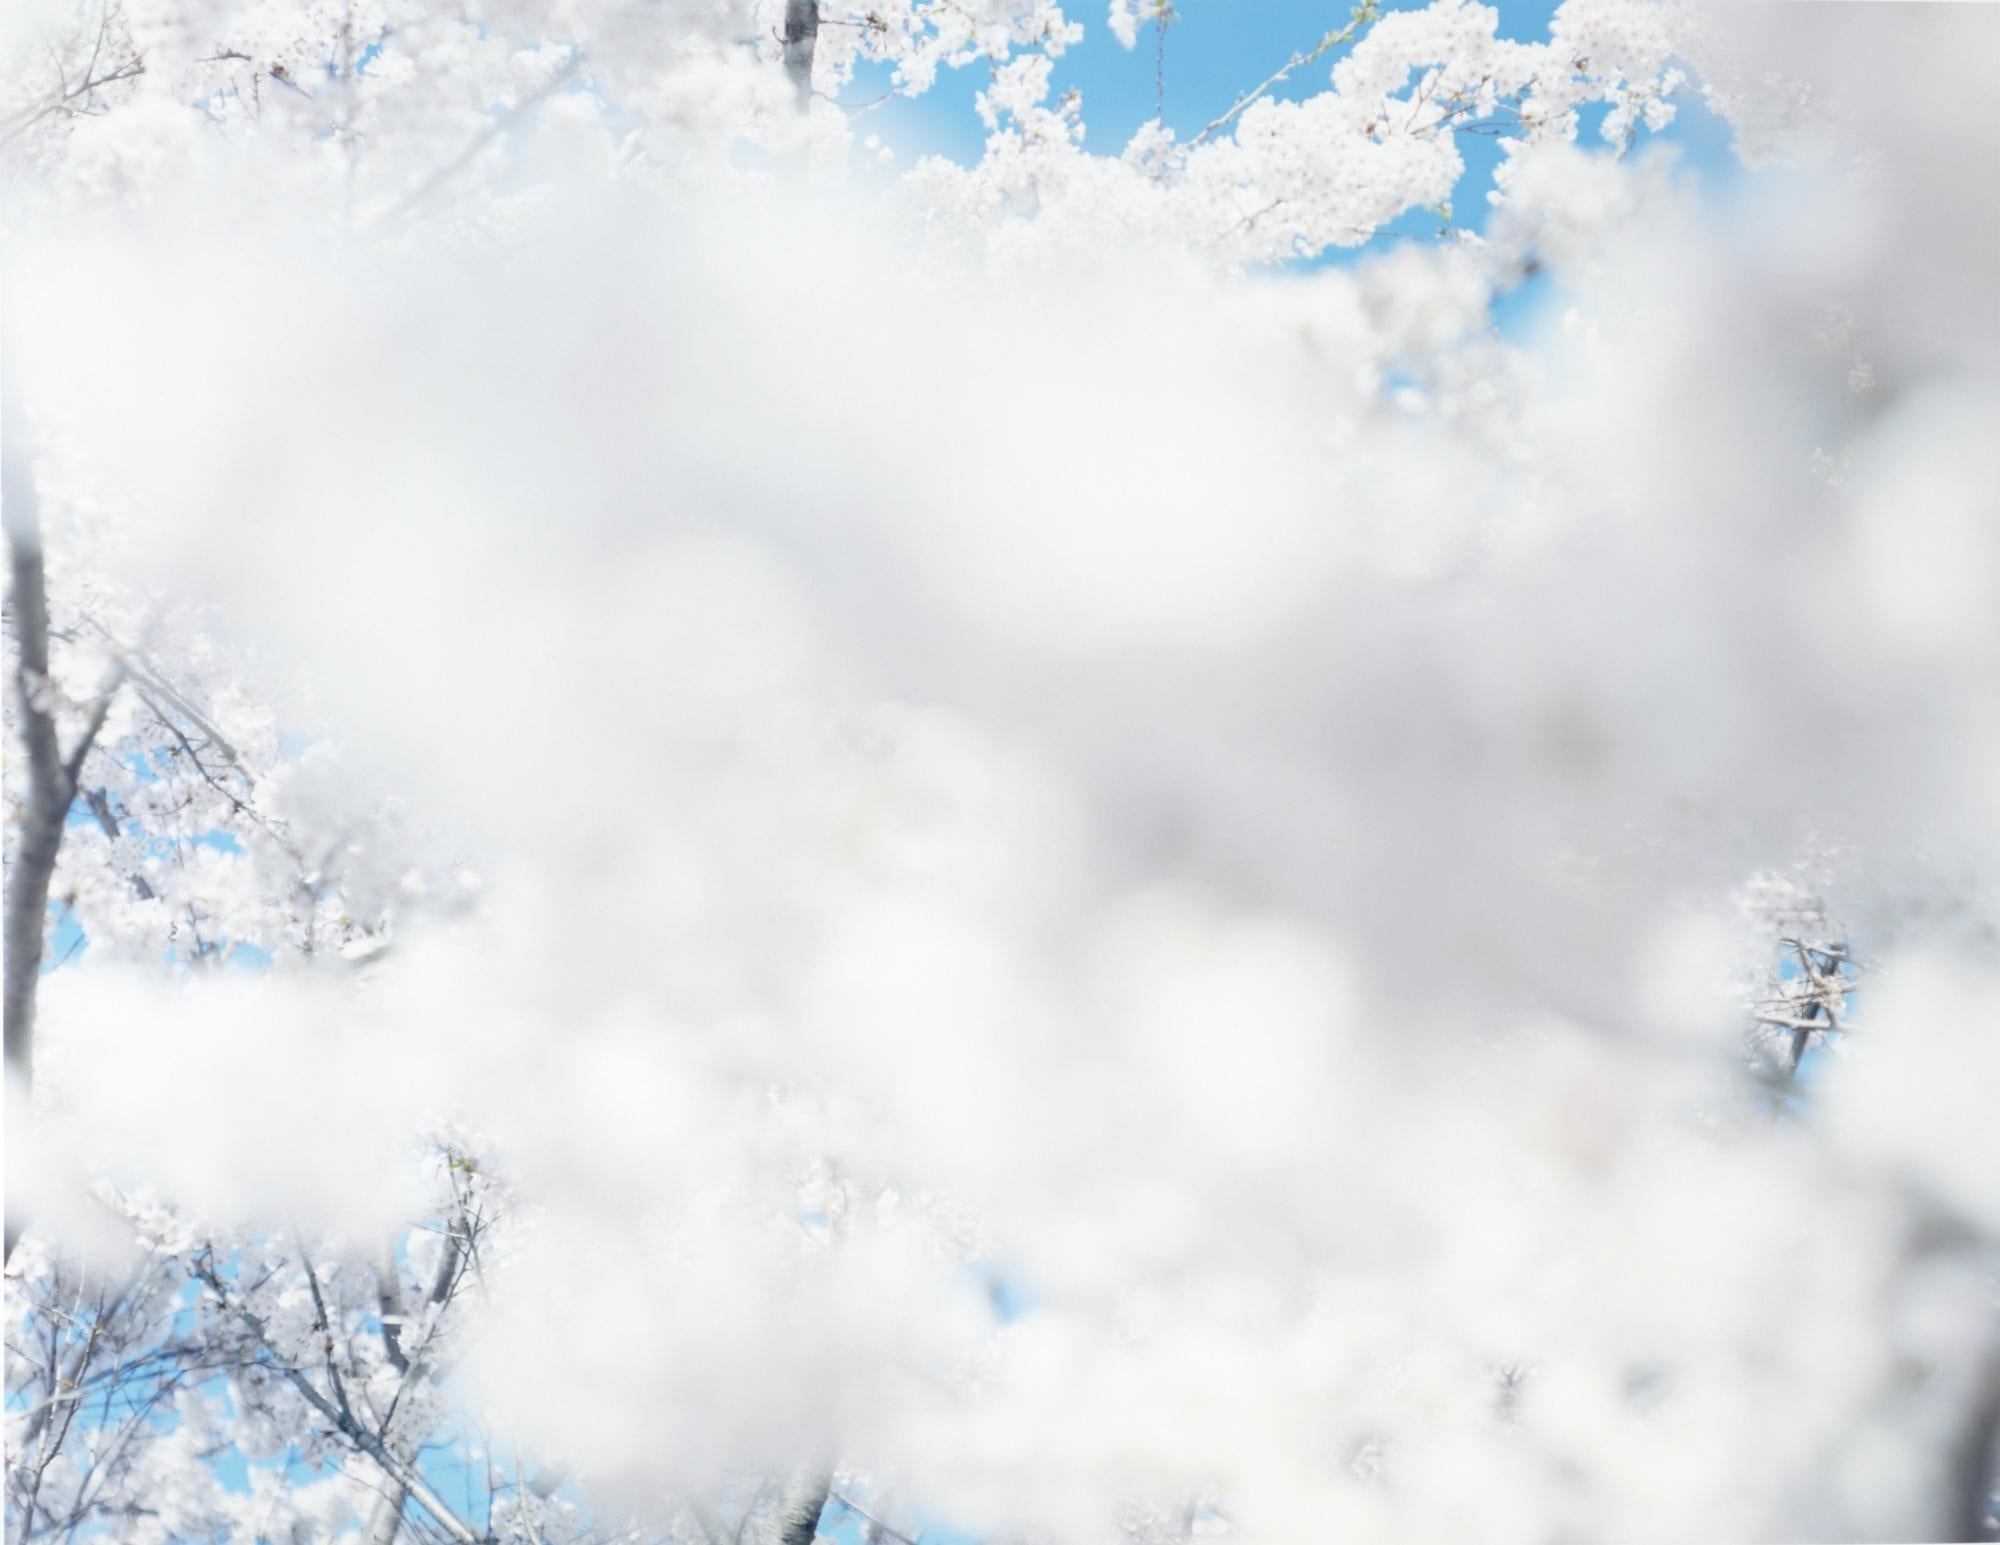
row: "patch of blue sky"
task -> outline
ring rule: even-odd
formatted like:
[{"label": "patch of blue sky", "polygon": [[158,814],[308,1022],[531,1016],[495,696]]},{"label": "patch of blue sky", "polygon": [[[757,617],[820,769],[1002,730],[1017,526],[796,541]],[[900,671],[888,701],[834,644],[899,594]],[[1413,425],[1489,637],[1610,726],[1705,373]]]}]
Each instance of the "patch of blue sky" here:
[{"label": "patch of blue sky", "polygon": [[483,1526],[488,1519],[495,1490],[512,1483],[505,1477],[509,1468],[500,1438],[492,1438],[492,1446],[476,1452],[460,1432],[447,1430],[444,1436],[421,1451],[415,1464],[420,1475],[445,1503],[467,1519]]},{"label": "patch of blue sky", "polygon": [[[257,1488],[257,1481],[266,1476],[278,1477],[287,1491],[303,1487],[323,1478],[329,1473],[329,1466],[306,1460],[293,1444],[276,1455],[248,1458],[235,1446],[225,1447],[210,1458],[209,1463],[218,1482],[224,1490],[240,1495],[251,1495]],[[202,1392],[225,1402],[225,1411],[233,1398],[227,1379],[219,1375],[202,1386]]]},{"label": "patch of blue sky", "polygon": [[50,902],[50,932],[44,947],[40,973],[46,975],[77,960],[89,946],[87,936],[72,907]]},{"label": "patch of blue sky", "polygon": [[[239,1450],[231,1446],[212,1458],[210,1462],[218,1482],[225,1490],[243,1495],[252,1493],[251,1466]],[[212,1383],[227,1384],[219,1379]]]},{"label": "patch of blue sky", "polygon": [[1023,1273],[1000,1262],[980,1261],[971,1263],[964,1269],[980,1283],[997,1324],[1012,1324],[1041,1305],[1041,1297]]}]

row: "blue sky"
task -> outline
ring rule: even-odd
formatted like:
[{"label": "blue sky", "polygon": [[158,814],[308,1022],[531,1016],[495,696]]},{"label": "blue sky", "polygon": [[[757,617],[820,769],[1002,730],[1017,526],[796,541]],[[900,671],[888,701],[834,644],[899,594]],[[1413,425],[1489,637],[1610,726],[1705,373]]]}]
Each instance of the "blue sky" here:
[{"label": "blue sky", "polygon": [[[1181,140],[1190,138],[1299,51],[1309,51],[1326,33],[1348,24],[1351,0],[1178,0],[1166,35],[1164,119]],[[1081,91],[1088,149],[1115,155],[1157,110],[1158,53],[1152,24],[1141,26],[1137,48],[1124,50],[1106,27],[1106,0],[1077,0],[1066,13],[1085,27],[1085,39],[1057,60],[1052,79],[1056,96],[1072,88]],[[929,152],[969,165],[980,157],[986,132],[972,104],[989,77],[984,65],[941,71],[935,88],[918,99],[894,98],[855,120],[858,132],[880,134],[904,165]],[[1732,171],[1727,128],[1692,99],[1683,99],[1676,124],[1663,136],[1681,146],[1684,167],[1711,184]],[[1462,134],[1458,141],[1468,169],[1454,202],[1454,218],[1461,226],[1483,227],[1494,168],[1502,157],[1495,138]],[[1544,38],[1559,0],[1500,0],[1500,34],[1528,42]],[[1326,89],[1338,49],[1294,73],[1270,94],[1294,100]],[[850,106],[869,102],[886,90],[887,70],[860,76],[842,96]],[[1402,234],[1431,234],[1438,224],[1433,216],[1413,213],[1393,228]],[[1423,0],[1385,0],[1385,9],[1415,9]],[[1581,135],[1592,139],[1601,110],[1585,119]],[[1334,251],[1326,261],[1351,261],[1352,252]]]},{"label": "blue sky", "polygon": [[[1241,93],[1266,78],[1298,50],[1308,50],[1327,32],[1345,26],[1352,13],[1351,0],[1178,0],[1166,38],[1164,120],[1184,140],[1229,108]],[[1157,40],[1151,24],[1142,26],[1137,47],[1127,52],[1108,32],[1105,0],[1077,0],[1065,13],[1085,27],[1085,39],[1057,62],[1052,80],[1056,96],[1074,87],[1082,92],[1088,147],[1098,153],[1116,153],[1156,111]],[[941,72],[936,88],[919,99],[893,101],[861,119],[906,157],[929,150],[967,163],[978,158],[985,131],[971,108],[974,96],[987,81],[985,66]],[[1554,0],[1511,0],[1500,5],[1502,33],[1528,39],[1542,37],[1555,7]],[[1325,89],[1337,52],[1325,56],[1273,89],[1273,96],[1297,98]],[[844,97],[859,104],[883,89],[876,80],[858,80]],[[1415,9],[1415,3],[1387,0],[1386,9]]]}]

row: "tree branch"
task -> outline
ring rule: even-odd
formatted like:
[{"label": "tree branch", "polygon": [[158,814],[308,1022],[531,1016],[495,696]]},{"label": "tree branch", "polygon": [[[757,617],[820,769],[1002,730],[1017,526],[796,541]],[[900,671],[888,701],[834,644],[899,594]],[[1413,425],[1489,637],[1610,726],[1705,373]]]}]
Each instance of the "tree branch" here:
[{"label": "tree branch", "polygon": [[272,1371],[285,1378],[307,1403],[351,1443],[414,1499],[458,1545],[488,1545],[488,1535],[481,1535],[424,1482],[424,1478],[393,1455],[379,1438],[339,1409],[312,1385],[312,1380],[281,1358],[258,1314],[230,1298],[211,1262],[193,1260],[194,1273],[225,1308],[244,1324],[258,1345],[272,1356]]},{"label": "tree branch", "polygon": [[486,1545],[490,1538],[477,1532],[451,1509],[411,1467],[398,1460],[386,1446],[348,1413],[343,1413],[300,1371],[280,1358],[262,1319],[246,1306],[232,1300],[209,1260],[192,1260],[191,1268],[227,1310],[241,1320],[261,1347],[273,1357],[271,1368],[285,1378],[309,1405],[415,1500],[458,1545]]}]

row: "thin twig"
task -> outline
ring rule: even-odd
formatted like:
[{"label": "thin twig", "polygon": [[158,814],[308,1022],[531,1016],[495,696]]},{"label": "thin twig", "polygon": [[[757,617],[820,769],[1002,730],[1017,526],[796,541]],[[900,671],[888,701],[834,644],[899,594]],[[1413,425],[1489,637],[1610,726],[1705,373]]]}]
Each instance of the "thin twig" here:
[{"label": "thin twig", "polygon": [[1205,127],[1187,143],[1189,150],[1200,145],[1236,119],[1243,111],[1296,70],[1317,60],[1330,50],[1352,39],[1379,16],[1378,0],[1363,0],[1346,27],[1326,33],[1311,50],[1295,52],[1287,62],[1255,88],[1239,97],[1230,109]]}]

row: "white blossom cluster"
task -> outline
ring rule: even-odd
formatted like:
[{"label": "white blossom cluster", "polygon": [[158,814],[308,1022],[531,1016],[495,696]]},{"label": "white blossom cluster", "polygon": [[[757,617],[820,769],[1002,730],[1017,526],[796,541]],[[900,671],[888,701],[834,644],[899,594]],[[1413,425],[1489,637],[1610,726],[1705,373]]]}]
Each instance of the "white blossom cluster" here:
[{"label": "white blossom cluster", "polygon": [[[851,10],[843,6],[824,10],[814,79],[835,87],[847,82],[861,61],[884,61],[892,66],[896,88],[912,94],[929,90],[940,68],[958,69],[982,60],[1001,65],[1023,49],[1057,58],[1084,35],[1081,25],[1068,20],[1054,0],[895,0]],[[781,5],[767,5],[762,13],[768,22],[782,10]]]},{"label": "white blossom cluster", "polygon": [[1037,241],[1088,247],[1121,232],[1191,246],[1232,262],[1273,263],[1364,243],[1409,210],[1447,206],[1465,167],[1455,136],[1504,126],[1519,133],[1507,146],[1518,153],[1574,137],[1581,107],[1606,102],[1605,138],[1622,142],[1637,118],[1656,131],[1672,121],[1671,95],[1687,82],[1675,59],[1671,14],[1655,0],[1565,0],[1544,44],[1499,38],[1497,10],[1465,0],[1436,0],[1421,10],[1391,12],[1374,21],[1331,70],[1332,88],[1295,101],[1267,95],[1250,102],[1223,131],[1182,148],[1149,126],[1117,162],[1085,152],[1074,104],[1050,108],[1047,66],[1018,70],[982,99],[995,131],[981,164],[966,169],[932,158],[911,172],[912,193],[933,223],[989,241]]}]

